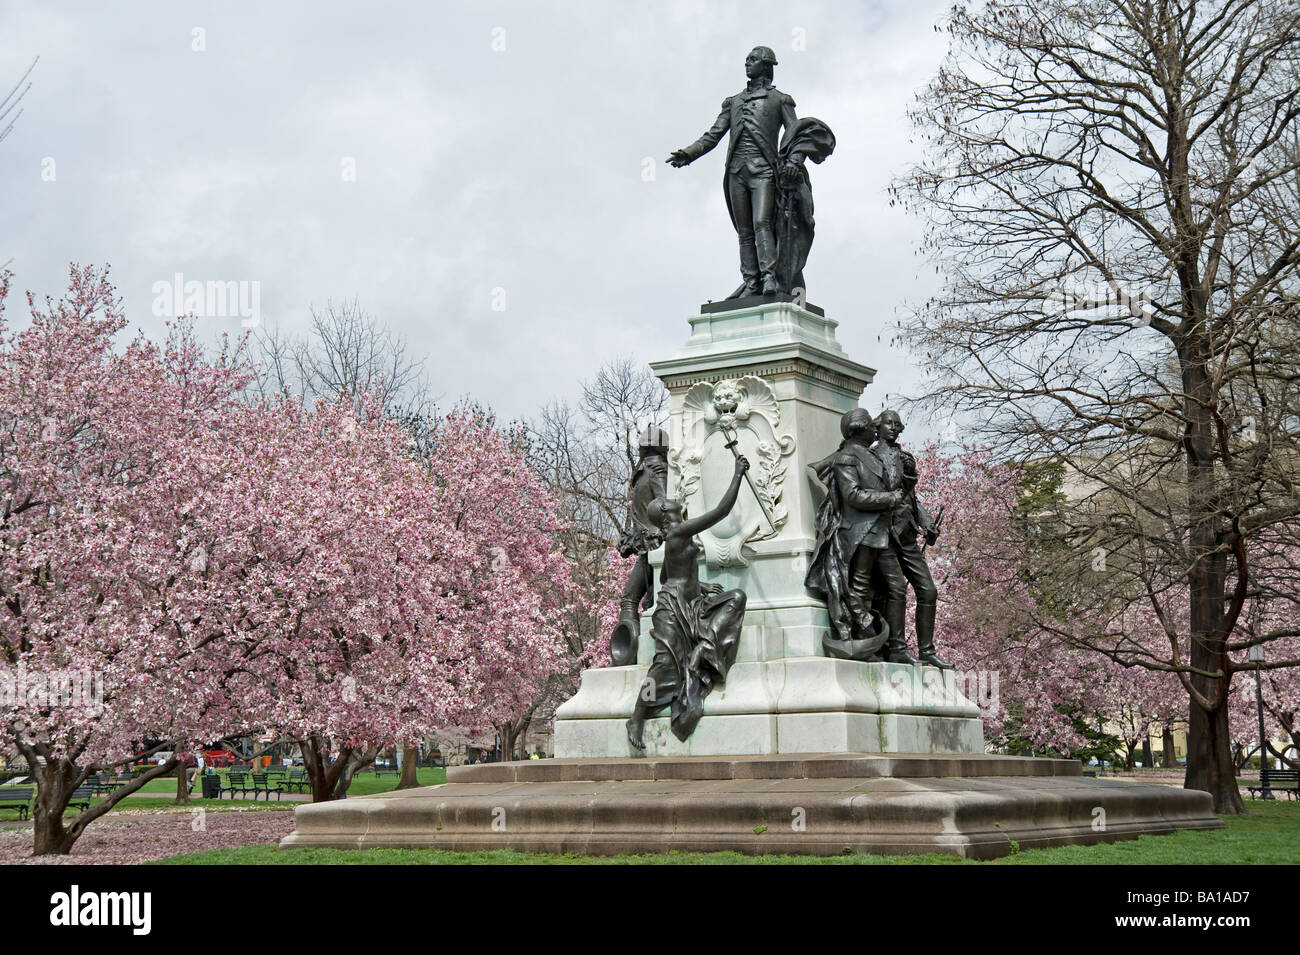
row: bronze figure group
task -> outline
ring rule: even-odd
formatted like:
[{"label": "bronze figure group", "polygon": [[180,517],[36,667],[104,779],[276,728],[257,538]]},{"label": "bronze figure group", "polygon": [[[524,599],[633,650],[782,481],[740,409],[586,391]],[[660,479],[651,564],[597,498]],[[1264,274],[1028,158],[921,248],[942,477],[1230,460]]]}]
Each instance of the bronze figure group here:
[{"label": "bronze figure group", "polygon": [[[915,496],[918,473],[915,457],[897,444],[904,426],[898,413],[887,409],[874,421],[865,410],[855,409],[842,416],[840,448],[812,466],[826,492],[816,515],[816,548],[805,579],[805,587],[827,602],[833,631],[823,643],[829,655],[849,659],[927,665],[951,670],[952,664],[938,656],[933,644],[937,591],[917,538],[924,534],[927,546],[936,542],[940,532],[939,523]],[[917,658],[909,653],[903,636],[908,585],[916,596]]]},{"label": "bronze figure group", "polygon": [[701,549],[694,536],[723,519],[734,506],[749,463],[743,456],[737,456],[733,480],[716,508],[689,520],[681,503],[664,497],[651,504],[649,509],[665,545],[657,607],[652,618],[651,634],[655,644],[655,655],[640,688],[633,714],[627,724],[628,741],[635,751],[644,752],[644,720],[671,705],[670,725],[675,736],[683,741],[690,736],[702,715],[704,698],[718,684],[723,683],[736,657],[747,595],[739,589],[724,591],[719,586],[699,582],[698,563]]},{"label": "bronze figure group", "polygon": [[[809,591],[826,601],[832,626],[822,643],[827,655],[866,662],[889,662],[952,669],[952,664],[938,656],[933,642],[937,591],[917,537],[932,545],[940,534],[939,522],[915,496],[919,476],[915,457],[897,443],[904,426],[898,413],[888,409],[875,419],[864,409],[853,409],[841,418],[842,443],[836,451],[812,466],[825,490],[816,518],[816,548],[804,581]],[[746,593],[699,582],[697,534],[724,519],[734,506],[750,462],[738,455],[733,479],[717,506],[697,518],[688,518],[681,502],[668,498],[665,489],[667,438],[659,428],[649,428],[642,434],[640,456],[629,490],[629,527],[619,547],[625,557],[637,556],[610,645],[613,665],[635,664],[642,600],[655,607],[650,630],[656,650],[627,726],[628,742],[636,754],[645,752],[644,721],[671,706],[670,727],[679,740],[688,739],[700,719],[706,694],[724,681],[736,657],[746,602]],[[917,657],[909,653],[903,634],[908,585],[916,596]],[[648,555],[662,543],[664,558],[657,597]]]}]

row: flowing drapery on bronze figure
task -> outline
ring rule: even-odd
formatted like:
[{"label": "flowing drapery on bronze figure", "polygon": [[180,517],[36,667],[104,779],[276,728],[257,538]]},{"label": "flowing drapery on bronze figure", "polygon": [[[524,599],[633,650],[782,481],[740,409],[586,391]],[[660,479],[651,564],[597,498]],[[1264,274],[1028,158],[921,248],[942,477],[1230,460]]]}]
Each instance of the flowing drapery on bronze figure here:
[{"label": "flowing drapery on bronze figure", "polygon": [[813,203],[810,178],[806,166],[797,157],[801,156],[819,163],[832,153],[835,145],[835,136],[821,120],[808,117],[798,120],[781,148],[782,167],[785,172],[780,181],[780,189],[775,213],[776,267],[777,282],[782,291],[791,292],[797,289],[806,289],[803,273],[813,238],[814,228]]},{"label": "flowing drapery on bronze figure", "polygon": [[649,505],[664,542],[664,563],[651,632],[655,645],[655,656],[640,688],[634,711],[627,723],[628,739],[634,753],[644,753],[644,721],[669,706],[672,733],[684,742],[693,732],[702,715],[704,699],[715,686],[724,682],[736,657],[747,595],[739,589],[724,591],[715,584],[701,584],[698,578],[698,561],[701,549],[694,536],[725,518],[735,504],[743,477],[750,463],[738,455],[733,479],[718,505],[700,517],[688,519],[680,502],[664,498]]},{"label": "flowing drapery on bronze figure", "polygon": [[623,558],[637,557],[620,602],[620,618],[613,630],[610,642],[611,664],[617,667],[636,663],[640,631],[640,611],[654,605],[653,575],[648,556],[664,542],[649,509],[654,502],[666,497],[668,436],[660,427],[650,425],[641,434],[639,440],[639,457],[630,481],[627,529],[620,538],[618,549]]},{"label": "flowing drapery on bronze figure", "polygon": [[797,119],[794,100],[771,85],[777,57],[768,46],[754,47],[746,59],[747,88],[723,100],[721,111],[713,126],[691,145],[674,151],[666,161],[675,167],[685,166],[712,150],[726,133],[730,137],[724,169],[724,196],[739,242],[742,284],[727,298],[776,293],[798,294],[804,289],[803,272],[813,235],[813,209],[810,180],[803,160],[823,161],[834,150],[835,137],[827,125],[813,117]]}]

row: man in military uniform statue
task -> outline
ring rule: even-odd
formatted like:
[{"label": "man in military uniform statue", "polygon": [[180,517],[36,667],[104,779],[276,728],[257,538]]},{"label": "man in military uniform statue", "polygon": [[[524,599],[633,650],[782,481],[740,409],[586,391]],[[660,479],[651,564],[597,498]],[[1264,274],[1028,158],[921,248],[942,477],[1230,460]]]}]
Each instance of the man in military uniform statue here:
[{"label": "man in military uniform statue", "polygon": [[[940,534],[938,523],[916,497],[915,488],[919,475],[915,457],[898,445],[898,438],[904,429],[900,414],[893,410],[884,410],[876,420],[878,439],[872,449],[884,468],[885,485],[889,490],[902,492],[902,500],[892,508],[888,526],[890,544],[902,573],[915,592],[917,645],[920,662],[942,669],[953,669],[953,664],[937,656],[934,645],[937,590],[922,551],[917,545],[918,534],[924,534],[927,545],[933,545]],[[916,662],[907,652],[903,639],[906,605],[904,592],[901,598],[890,595],[885,604],[885,615],[890,628],[890,638],[886,653],[889,659],[899,662]]]},{"label": "man in military uniform statue", "polygon": [[791,291],[782,287],[776,273],[778,249],[773,229],[773,215],[778,198],[778,175],[789,184],[803,177],[804,153],[794,150],[782,155],[780,133],[784,126],[786,139],[795,131],[797,120],[793,98],[772,86],[773,67],[778,64],[773,50],[761,45],[751,50],[744,64],[749,82],[744,90],[723,100],[721,111],[713,126],[690,146],[673,151],[667,162],[676,167],[683,167],[713,149],[725,133],[730,132],[723,187],[731,217],[739,238],[741,271],[744,282],[729,298]]},{"label": "man in military uniform statue", "polygon": [[631,478],[629,489],[628,525],[619,542],[619,553],[625,558],[638,556],[620,602],[620,618],[612,633],[610,644],[612,666],[636,664],[640,628],[641,605],[644,598],[647,608],[654,605],[653,573],[647,555],[664,543],[657,522],[650,517],[649,508],[652,503],[666,497],[668,436],[661,428],[651,425],[642,432],[639,439],[639,457]]},{"label": "man in military uniform statue", "polygon": [[888,489],[881,460],[869,449],[877,434],[874,423],[868,411],[857,407],[841,417],[842,443],[834,453],[813,466],[828,491],[818,510],[816,521],[817,542],[804,585],[827,603],[835,638],[823,643],[830,656],[867,661],[909,662],[891,655],[903,645],[883,626],[880,612],[873,610],[873,598],[883,598],[883,604],[905,601],[907,582],[889,538],[891,516],[906,496],[901,489]]}]

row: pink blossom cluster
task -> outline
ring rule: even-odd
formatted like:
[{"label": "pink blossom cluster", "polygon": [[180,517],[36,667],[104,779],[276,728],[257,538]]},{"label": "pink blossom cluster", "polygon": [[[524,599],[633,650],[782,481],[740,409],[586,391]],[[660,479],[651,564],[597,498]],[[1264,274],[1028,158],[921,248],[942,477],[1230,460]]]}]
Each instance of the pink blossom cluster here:
[{"label": "pink blossom cluster", "polygon": [[[1015,470],[974,448],[950,456],[931,446],[917,454],[921,477],[917,493],[933,512],[940,504],[945,507],[940,542],[926,553],[940,594],[935,643],[961,670],[997,672],[998,699],[980,700],[987,738],[997,742],[1011,728],[1010,717],[1015,716],[1014,731],[1037,749],[1070,750],[1086,742],[1071,720],[1071,711],[1110,731],[1125,724],[1136,724],[1129,739],[1141,737],[1153,720],[1185,716],[1187,701],[1175,675],[1119,665],[1101,654],[1081,648],[1059,621],[1044,627],[1045,609],[1038,605],[1028,577],[1026,526],[1017,513],[1021,483]],[[1152,621],[1138,614],[1120,626],[1133,634],[1135,625],[1149,629]]]},{"label": "pink blossom cluster", "polygon": [[268,403],[245,400],[249,371],[236,347],[208,359],[183,321],[160,347],[142,338],[114,347],[127,322],[106,273],[74,267],[68,296],[40,310],[29,293],[30,323],[16,331],[3,321],[9,275],[0,283],[0,666],[101,674],[104,698],[98,710],[14,701],[0,705],[7,741],[30,755],[71,760],[82,766],[127,759],[147,740],[167,740],[179,751],[234,733],[256,730],[299,737],[314,733],[346,746],[387,745],[425,738],[441,726],[500,723],[527,707],[539,686],[566,663],[562,624],[577,600],[570,565],[557,546],[556,503],[524,459],[517,440],[482,414],[456,409],[439,423],[438,451],[427,461],[414,455],[409,435],[363,395],[319,403],[310,409],[290,398]]}]

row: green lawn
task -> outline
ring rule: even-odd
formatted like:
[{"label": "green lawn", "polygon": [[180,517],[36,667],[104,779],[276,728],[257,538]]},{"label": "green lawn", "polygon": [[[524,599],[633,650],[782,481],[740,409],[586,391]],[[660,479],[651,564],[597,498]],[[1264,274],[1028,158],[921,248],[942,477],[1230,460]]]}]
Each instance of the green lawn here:
[{"label": "green lawn", "polygon": [[862,854],[823,858],[796,856],[750,856],[734,853],[676,853],[640,856],[589,857],[518,853],[511,850],[465,853],[436,850],[377,849],[373,850],[299,849],[279,850],[276,846],[258,846],[229,850],[215,850],[172,857],[152,864],[183,864],[289,865],[302,864],[487,864],[491,865],[570,864],[930,864],[999,865],[1043,864],[1062,865],[1300,864],[1300,802],[1287,800],[1270,803],[1249,803],[1247,816],[1223,816],[1227,829],[1205,832],[1181,831],[1165,836],[1142,836],[1135,840],[1091,846],[1074,846],[1024,851],[990,862],[970,862],[940,855],[893,857]]},{"label": "green lawn", "polygon": [[[292,808],[295,802],[272,799],[268,802],[265,796],[256,799],[232,799],[228,796],[219,800],[204,799],[199,796],[200,788],[197,784],[188,804],[177,803],[175,799],[176,780],[174,776],[147,783],[139,792],[149,795],[134,795],[124,798],[112,811],[127,810],[189,808],[203,808],[214,811],[254,808]],[[366,772],[354,778],[348,792],[353,796],[364,796],[393,791],[399,780],[399,776],[388,774],[379,776]],[[421,785],[435,785],[446,782],[446,771],[441,768],[419,768],[416,773]],[[0,810],[0,820],[17,820],[17,809],[8,811]],[[69,809],[64,816],[75,816],[81,810]]]},{"label": "green lawn", "polygon": [[[391,791],[395,788],[400,777],[390,774],[379,776],[368,770],[354,777],[348,792],[352,795],[361,796]],[[174,797],[176,789],[176,777],[172,775],[146,783],[139,792],[164,796],[170,795]],[[422,785],[433,785],[445,782],[445,770],[441,768],[419,768],[416,773]],[[223,785],[225,785],[227,773],[219,770]],[[193,791],[198,794],[201,784],[197,780]],[[139,801],[132,796],[129,801],[133,803]]]}]

